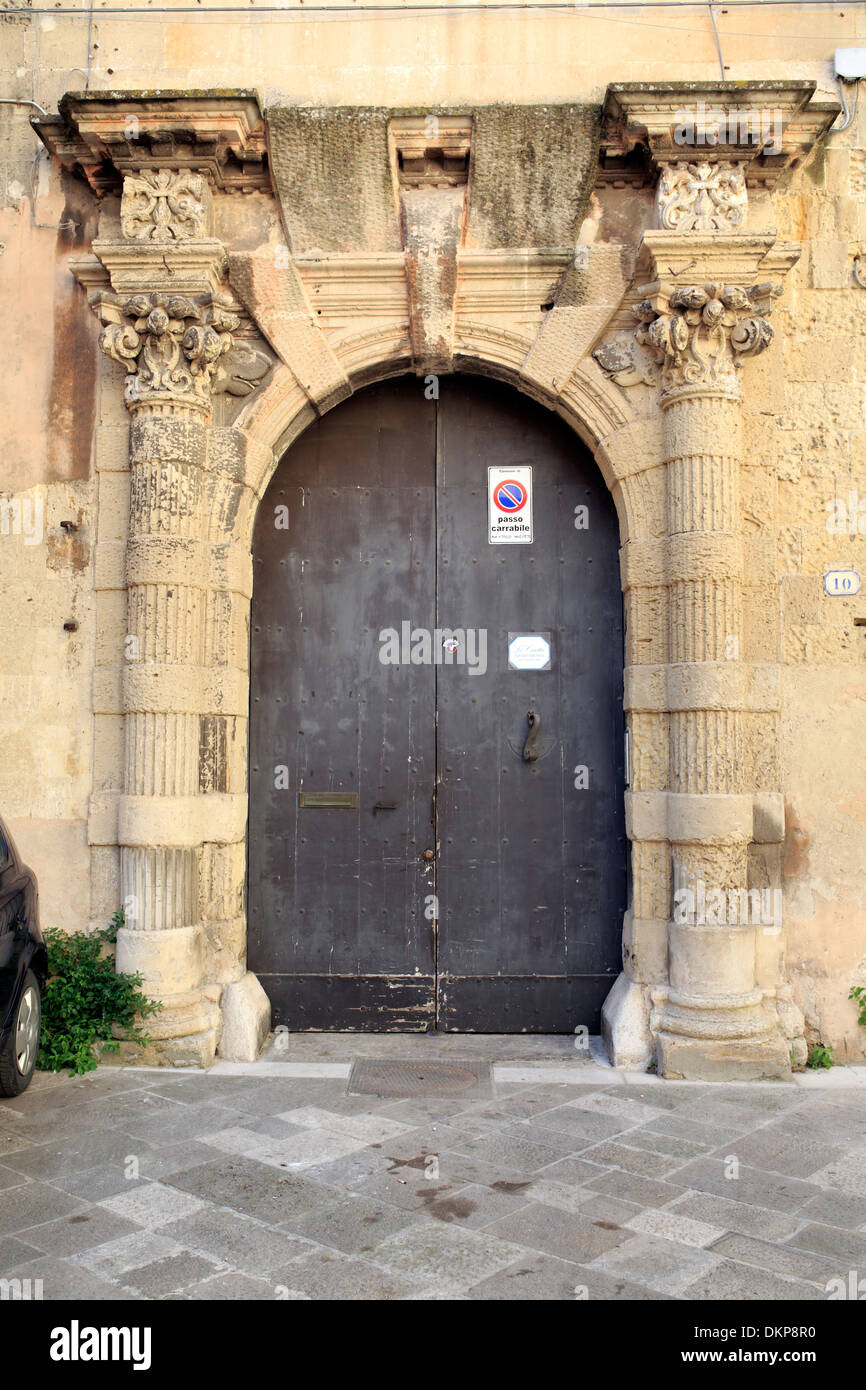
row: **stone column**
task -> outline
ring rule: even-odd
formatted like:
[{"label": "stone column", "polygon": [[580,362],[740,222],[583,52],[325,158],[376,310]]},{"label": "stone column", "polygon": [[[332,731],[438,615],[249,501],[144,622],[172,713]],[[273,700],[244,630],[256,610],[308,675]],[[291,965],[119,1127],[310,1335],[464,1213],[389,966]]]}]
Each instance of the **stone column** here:
[{"label": "stone column", "polygon": [[753,794],[744,775],[741,714],[746,697],[748,671],[741,662],[743,554],[739,491],[740,416],[738,369],[744,358],[759,354],[773,338],[767,315],[782,286],[771,283],[745,286],[707,279],[680,287],[658,281],[654,293],[636,306],[637,341],[657,363],[667,471],[668,538],[666,559],[669,621],[667,683],[670,737],[670,783],[665,801],[666,837],[671,846],[673,907],[669,930],[670,984],[654,994],[659,1073],[669,1077],[709,1078],[786,1075],[790,1068],[788,1046],[780,1028],[774,997],[758,984],[758,932],[780,929],[781,924],[765,923],[749,892],[749,847],[753,840]]},{"label": "stone column", "polygon": [[200,860],[204,841],[225,839],[226,806],[201,794],[201,752],[207,718],[214,706],[213,675],[208,668],[208,602],[212,560],[208,532],[207,450],[214,375],[240,321],[218,289],[225,256],[222,245],[203,236],[208,188],[202,176],[162,169],[143,178],[126,176],[122,206],[122,240],[94,244],[117,292],[98,296],[102,350],[127,368],[124,395],[131,417],[129,450],[131,485],[127,564],[128,609],[123,694],[125,721],[124,789],[118,814],[122,899],[126,920],[117,942],[117,969],[141,972],[147,994],[162,1003],[162,1012],[148,1023],[153,1060],[206,1064],[212,1060],[218,1039],[219,1009],[205,978],[200,896]]}]

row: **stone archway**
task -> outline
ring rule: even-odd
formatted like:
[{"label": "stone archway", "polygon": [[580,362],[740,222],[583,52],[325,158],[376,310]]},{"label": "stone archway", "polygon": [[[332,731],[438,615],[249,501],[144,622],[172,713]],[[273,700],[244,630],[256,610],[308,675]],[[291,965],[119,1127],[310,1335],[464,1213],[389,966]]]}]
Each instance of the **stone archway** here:
[{"label": "stone archway", "polygon": [[[644,230],[629,251],[633,272],[622,274],[622,249],[586,241],[566,247],[562,232],[589,196],[555,209],[556,248],[518,240],[548,232],[519,211],[513,226],[496,213],[496,182],[518,170],[478,166],[497,148],[514,158],[509,138],[496,145],[497,114],[447,115],[455,172],[442,170],[442,198],[433,205],[409,179],[376,185],[375,243],[340,252],[307,248],[278,168],[275,180],[295,250],[275,241],[247,253],[212,237],[212,203],[245,184],[261,189],[262,126],[253,103],[237,98],[78,98],[59,149],[100,180],[111,161],[124,181],[121,217],[74,266],[103,322],[102,348],[127,371],[130,495],[123,581],[129,607],[118,712],[125,722],[124,787],[115,804],[122,898],[130,910],[118,942],[118,965],[139,970],[165,1009],[152,1030],[155,1059],[205,1062],[214,1056],[223,1017],[252,1021],[245,1046],[264,1020],[255,981],[245,974],[243,904],[250,536],[255,510],[280,455],[305,425],[366,382],[403,372],[477,371],[499,377],[561,414],[593,452],[620,514],[626,626],[625,704],[632,751],[626,805],[633,896],[623,926],[623,972],[605,1007],[605,1035],[615,1064],[642,1067],[654,1052],[663,1075],[696,1077],[783,1075],[803,1049],[802,1024],[785,983],[782,923],[748,916],[755,892],[775,887],[784,821],[774,766],[758,755],[777,735],[780,671],[749,640],[746,596],[774,594],[775,572],[744,537],[739,490],[742,451],[741,384],[773,337],[767,315],[799,251],[742,228],[748,188],[767,189],[780,172],[757,147],[705,149],[701,178],[680,179],[672,116],[695,92],[663,86],[610,89],[601,139],[602,168],[623,168],[640,142],[659,171],[659,230]],[[316,231],[326,243],[337,235],[332,193],[375,156],[405,170],[426,158],[418,115],[351,112],[319,122],[322,129],[360,122],[358,148],[340,141],[321,156],[333,182],[316,202]],[[519,108],[520,131],[571,174],[587,175],[586,108]],[[805,113],[810,84],[755,84],[754,99],[777,102],[785,131],[784,164],[808,149],[822,125]],[[154,159],[117,138],[117,112],[128,108],[157,134],[180,127],[188,137],[154,182]],[[313,138],[310,112],[271,117],[274,153]],[[212,405],[218,392],[251,397],[234,418]],[[183,193],[183,219],[156,215],[172,188]],[[717,104],[745,101],[742,88],[715,84]],[[550,122],[584,132],[577,144],[552,139]],[[698,203],[702,188],[723,174],[711,213]],[[468,225],[482,244],[459,243],[468,198]]]}]

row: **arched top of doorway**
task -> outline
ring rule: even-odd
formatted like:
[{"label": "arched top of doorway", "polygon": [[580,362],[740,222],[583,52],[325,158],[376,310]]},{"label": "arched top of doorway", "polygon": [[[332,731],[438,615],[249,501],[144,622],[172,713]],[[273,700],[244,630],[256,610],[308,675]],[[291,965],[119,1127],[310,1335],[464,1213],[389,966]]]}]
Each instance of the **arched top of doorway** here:
[{"label": "arched top of doorway", "polygon": [[[652,490],[639,485],[641,475],[663,466],[659,411],[640,415],[625,395],[588,358],[573,372],[559,393],[544,388],[498,362],[467,358],[460,363],[464,374],[491,377],[510,386],[560,416],[590,450],[612,496],[619,519],[621,544],[637,536],[661,534],[657,510],[649,501]],[[353,394],[353,390],[337,392],[314,408],[294,373],[279,363],[264,389],[252,398],[233,425],[245,438],[245,482],[256,499],[239,513],[244,519],[243,545],[250,545],[256,508],[286,450],[317,418]],[[408,375],[404,361],[395,369],[393,357],[376,364],[367,364],[362,379],[355,379],[355,390],[398,376]]]}]

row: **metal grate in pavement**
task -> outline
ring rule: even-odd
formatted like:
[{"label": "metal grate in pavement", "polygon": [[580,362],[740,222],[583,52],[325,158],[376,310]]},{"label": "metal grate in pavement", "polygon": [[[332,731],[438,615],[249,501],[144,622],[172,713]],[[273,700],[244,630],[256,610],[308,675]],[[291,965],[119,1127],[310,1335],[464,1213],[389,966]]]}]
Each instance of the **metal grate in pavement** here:
[{"label": "metal grate in pavement", "polygon": [[361,1058],[354,1061],[348,1087],[348,1094],[399,1098],[429,1096],[484,1097],[492,1095],[492,1086],[490,1064],[482,1061],[449,1061],[409,1062],[370,1058]]}]

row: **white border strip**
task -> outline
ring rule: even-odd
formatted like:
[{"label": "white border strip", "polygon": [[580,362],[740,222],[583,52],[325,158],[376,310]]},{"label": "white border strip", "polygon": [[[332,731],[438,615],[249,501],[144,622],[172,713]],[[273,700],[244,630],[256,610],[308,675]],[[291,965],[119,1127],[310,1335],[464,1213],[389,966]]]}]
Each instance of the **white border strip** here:
[{"label": "white border strip", "polygon": [[281,1077],[285,1079],[312,1078],[330,1078],[347,1079],[351,1072],[352,1062],[341,1063],[291,1062],[280,1062],[265,1060],[251,1062],[218,1061],[209,1070],[208,1075],[224,1076]]}]

